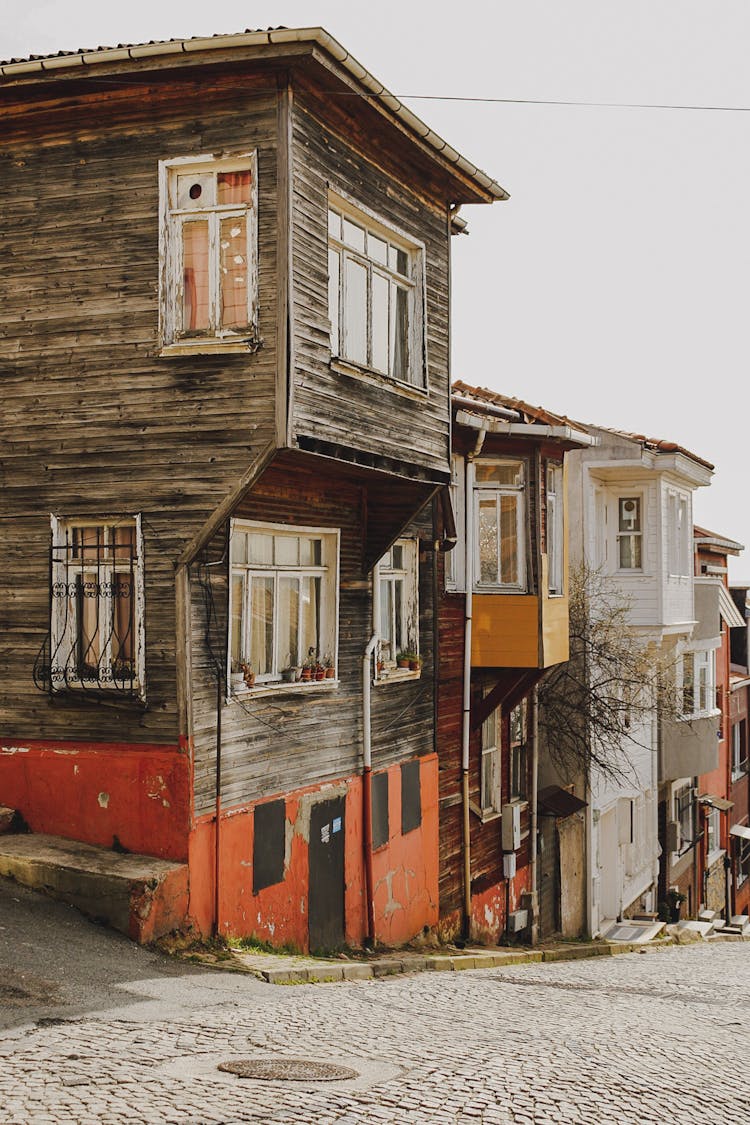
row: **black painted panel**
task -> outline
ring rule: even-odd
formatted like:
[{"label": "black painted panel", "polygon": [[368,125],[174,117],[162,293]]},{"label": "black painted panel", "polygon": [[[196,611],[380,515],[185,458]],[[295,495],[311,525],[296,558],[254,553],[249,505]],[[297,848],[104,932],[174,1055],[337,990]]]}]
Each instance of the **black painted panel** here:
[{"label": "black painted panel", "polygon": [[402,806],[401,819],[402,835],[420,827],[421,821],[420,763],[418,759],[401,764],[401,802]]},{"label": "black painted panel", "polygon": [[388,772],[382,772],[373,775],[372,784],[372,844],[375,849],[387,843],[389,838],[388,785]]},{"label": "black painted panel", "polygon": [[281,799],[257,805],[254,814],[253,866],[253,893],[284,880],[285,830],[285,801]]}]

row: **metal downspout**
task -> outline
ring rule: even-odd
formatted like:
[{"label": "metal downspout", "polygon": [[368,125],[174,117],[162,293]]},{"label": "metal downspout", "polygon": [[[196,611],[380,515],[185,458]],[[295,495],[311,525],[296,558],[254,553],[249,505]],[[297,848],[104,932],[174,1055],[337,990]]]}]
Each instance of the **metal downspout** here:
[{"label": "metal downspout", "polygon": [[470,836],[470,801],[469,778],[470,747],[471,674],[472,622],[474,573],[473,562],[474,508],[473,500],[475,475],[474,461],[481,451],[486,433],[486,424],[477,433],[474,449],[466,455],[465,488],[465,585],[464,658],[462,720],[462,813],[463,835],[463,886],[464,890],[463,919],[464,938],[469,938],[471,933],[471,859]]},{"label": "metal downspout", "polygon": [[539,926],[538,911],[537,877],[538,873],[538,804],[537,800],[538,782],[538,765],[539,761],[538,746],[538,688],[535,684],[532,694],[532,749],[531,782],[530,830],[531,844],[530,869],[531,911],[531,942],[532,946],[536,945],[538,938],[538,930]]},{"label": "metal downspout", "polygon": [[[372,660],[379,638],[377,625],[364,651],[362,671],[363,679],[363,852],[367,926],[367,944],[372,947],[375,942],[373,859],[372,840],[372,763],[371,740],[371,706]],[[374,573],[373,582],[373,604],[375,621],[379,623],[379,583]]]}]

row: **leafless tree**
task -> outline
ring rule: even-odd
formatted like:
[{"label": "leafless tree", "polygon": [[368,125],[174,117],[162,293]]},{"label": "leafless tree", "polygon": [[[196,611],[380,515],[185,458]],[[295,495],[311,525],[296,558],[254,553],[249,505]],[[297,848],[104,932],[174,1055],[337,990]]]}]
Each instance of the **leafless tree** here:
[{"label": "leafless tree", "polygon": [[570,660],[549,670],[538,687],[539,729],[542,744],[562,776],[571,781],[582,774],[588,778],[595,773],[618,782],[633,780],[632,750],[636,747],[652,750],[650,735],[652,721],[675,716],[674,659],[643,637],[629,624],[630,603],[608,576],[584,566],[573,570],[570,577]]}]

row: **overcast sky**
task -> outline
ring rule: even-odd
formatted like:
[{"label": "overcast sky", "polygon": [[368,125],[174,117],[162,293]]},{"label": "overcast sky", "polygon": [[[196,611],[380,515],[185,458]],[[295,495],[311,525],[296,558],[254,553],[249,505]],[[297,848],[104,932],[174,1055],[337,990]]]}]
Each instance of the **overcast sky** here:
[{"label": "overcast sky", "polygon": [[447,140],[501,183],[511,194],[510,202],[464,209],[472,234],[454,241],[453,375],[578,418],[676,441],[716,464],[714,483],[696,496],[695,521],[748,545],[747,558],[731,569],[735,578],[750,576],[750,509],[746,497],[748,361],[750,113],[488,104],[442,100],[409,100],[407,95],[750,107],[750,4],[745,0],[565,0],[465,0],[461,3],[327,0],[318,3],[220,0],[130,0],[121,6],[87,0],[0,0],[0,57],[282,25],[326,27],[353,55]]}]

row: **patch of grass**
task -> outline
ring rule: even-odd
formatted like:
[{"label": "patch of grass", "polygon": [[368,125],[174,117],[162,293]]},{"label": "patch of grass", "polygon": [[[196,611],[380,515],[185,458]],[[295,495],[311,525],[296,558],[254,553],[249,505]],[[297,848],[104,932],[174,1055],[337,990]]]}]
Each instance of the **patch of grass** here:
[{"label": "patch of grass", "polygon": [[227,944],[231,950],[235,950],[246,953],[257,954],[293,955],[302,955],[301,949],[291,942],[287,942],[277,946],[270,943],[253,935],[242,937],[231,936],[227,938]]}]

